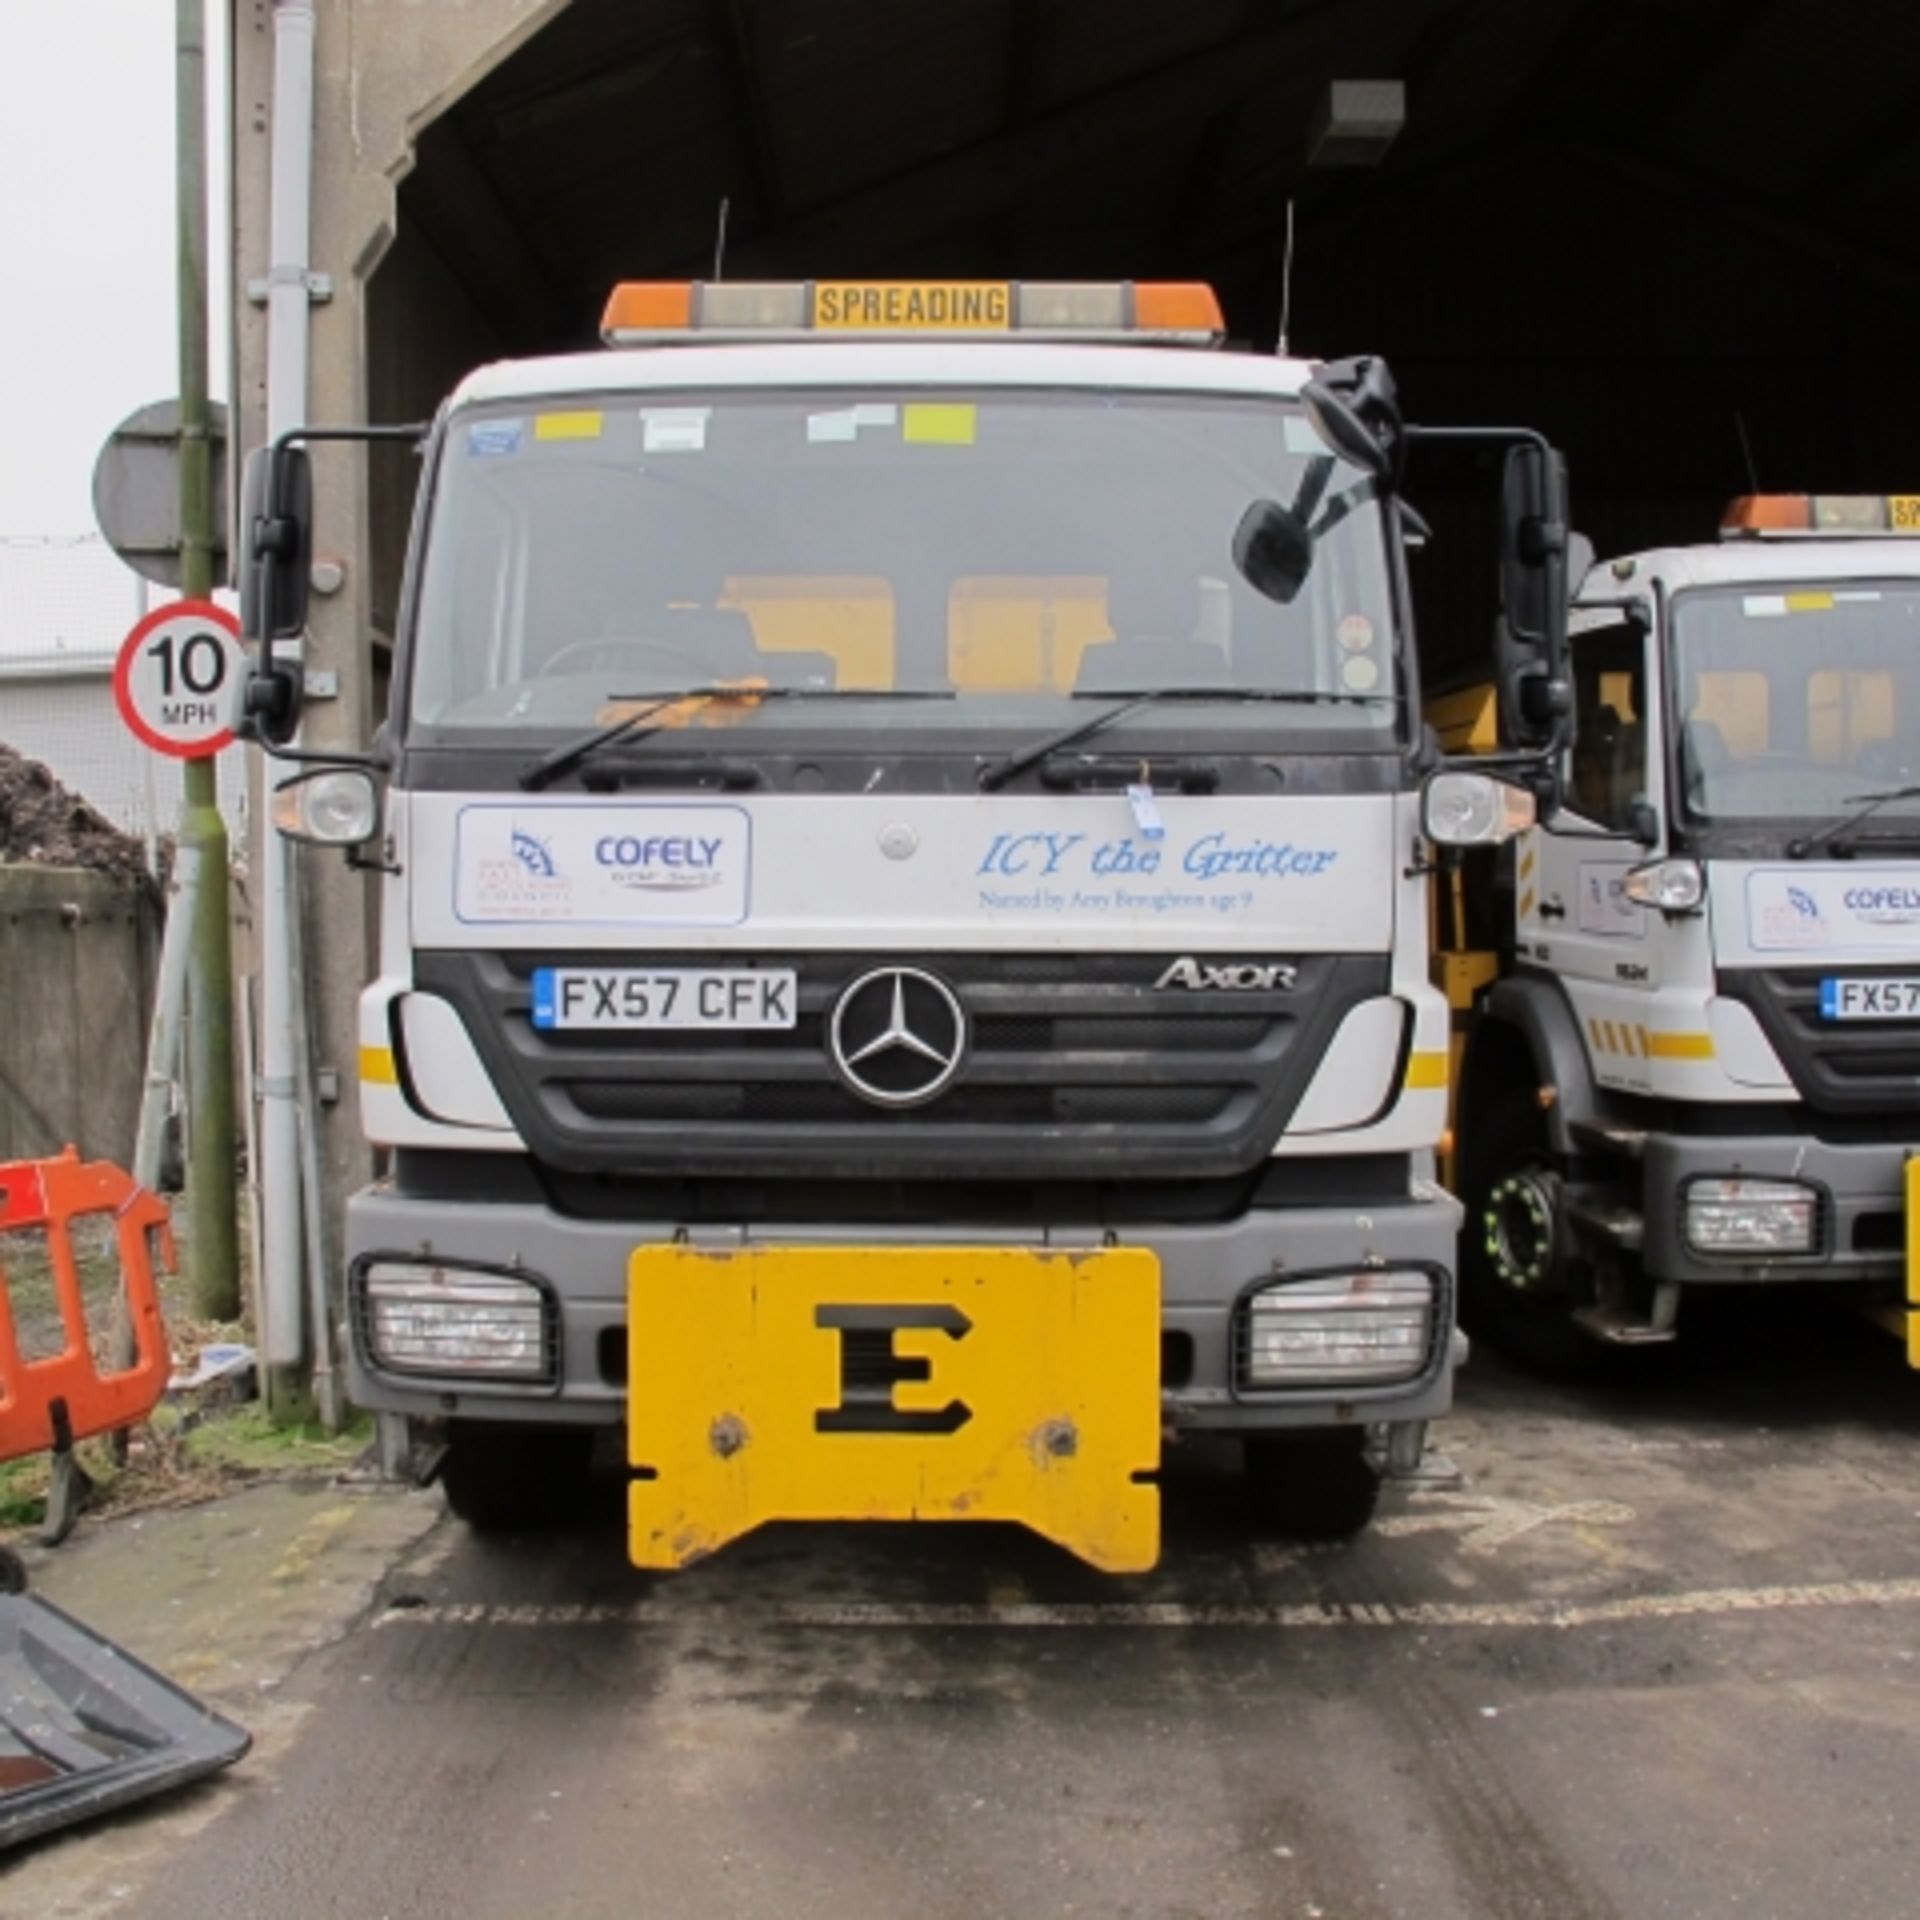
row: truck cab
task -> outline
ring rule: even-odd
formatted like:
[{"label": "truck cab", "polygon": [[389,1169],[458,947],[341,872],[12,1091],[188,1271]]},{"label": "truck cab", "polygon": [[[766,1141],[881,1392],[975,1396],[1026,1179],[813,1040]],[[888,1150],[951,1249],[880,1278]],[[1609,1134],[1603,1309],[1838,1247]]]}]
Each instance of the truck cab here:
[{"label": "truck cab", "polygon": [[1716,544],[1636,553],[1590,569],[1573,604],[1569,648],[1577,734],[1564,763],[1564,807],[1484,868],[1478,924],[1500,929],[1502,947],[1457,970],[1465,1035],[1459,1097],[1460,1186],[1468,1211],[1462,1274],[1469,1317],[1498,1341],[1550,1367],[1580,1367],[1597,1348],[1671,1341],[1698,1291],[1739,1283],[1844,1285],[1907,1334],[1914,1153],[1920,1149],[1920,510],[1912,500],[1757,496],[1733,503]]},{"label": "truck cab", "polygon": [[[1162,1439],[1206,1431],[1241,1440],[1266,1513],[1297,1532],[1348,1533],[1367,1521],[1384,1467],[1411,1468],[1452,1391],[1456,1204],[1432,1178],[1446,1108],[1447,1006],[1427,978],[1428,841],[1506,833],[1524,796],[1471,769],[1443,773],[1420,713],[1395,465],[1402,427],[1384,368],[1222,351],[1219,308],[1205,287],[811,283],[791,286],[627,284],[608,303],[604,351],[479,368],[428,427],[388,721],[364,762],[303,768],[278,791],[282,827],[379,869],[382,958],[359,1011],[362,1121],[386,1168],[347,1208],[344,1296],[353,1398],[437,1435],[452,1504],[477,1524],[514,1524],[551,1506],[601,1428],[625,1425],[635,1562],[678,1567],[771,1518],[1013,1519],[1111,1571],[1153,1563]],[[307,477],[293,444],[267,454],[252,517],[257,735],[283,752],[299,696],[274,640],[297,631]]]}]

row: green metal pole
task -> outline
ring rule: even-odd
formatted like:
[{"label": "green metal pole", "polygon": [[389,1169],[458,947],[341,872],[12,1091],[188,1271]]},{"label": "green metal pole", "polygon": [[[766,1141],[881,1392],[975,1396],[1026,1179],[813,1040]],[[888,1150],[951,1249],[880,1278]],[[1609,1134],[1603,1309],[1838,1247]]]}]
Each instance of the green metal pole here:
[{"label": "green metal pole", "polygon": [[[200,852],[201,879],[192,932],[187,1075],[189,1256],[194,1310],[202,1318],[237,1319],[241,1306],[236,1207],[233,1000],[230,926],[228,836],[218,805],[215,761],[204,757],[185,763],[182,839]],[[181,586],[187,598],[204,598],[213,591],[215,546],[208,385],[204,0],[177,0],[176,97],[180,441],[179,446]]]}]

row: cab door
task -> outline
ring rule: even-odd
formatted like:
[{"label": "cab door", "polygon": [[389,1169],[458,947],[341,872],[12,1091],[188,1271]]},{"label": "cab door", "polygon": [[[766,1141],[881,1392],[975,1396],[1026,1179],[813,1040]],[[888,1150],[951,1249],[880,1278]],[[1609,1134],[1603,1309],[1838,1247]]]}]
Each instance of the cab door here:
[{"label": "cab door", "polygon": [[1650,706],[1649,627],[1614,611],[1576,614],[1569,645],[1577,721],[1576,742],[1568,757],[1565,806],[1551,826],[1534,828],[1517,854],[1516,899],[1520,938],[1536,962],[1560,977],[1576,1013],[1597,1081],[1626,1090],[1647,1089],[1647,1003],[1655,984],[1649,910],[1624,898],[1624,875],[1649,856],[1632,834],[1636,807],[1651,797],[1650,757],[1656,722]]}]

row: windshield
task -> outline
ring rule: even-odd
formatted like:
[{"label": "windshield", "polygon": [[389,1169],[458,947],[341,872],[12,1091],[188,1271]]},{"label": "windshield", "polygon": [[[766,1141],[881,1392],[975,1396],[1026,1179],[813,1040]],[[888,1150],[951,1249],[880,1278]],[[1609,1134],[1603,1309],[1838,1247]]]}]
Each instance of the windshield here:
[{"label": "windshield", "polygon": [[[454,416],[441,460],[412,648],[409,725],[429,738],[468,743],[568,734],[620,719],[622,697],[738,682],[805,691],[811,698],[696,706],[684,724],[760,732],[847,729],[886,736],[981,728],[1003,738],[1084,719],[1089,697],[1168,687],[1342,695],[1325,706],[1194,700],[1142,707],[1114,728],[1131,738],[1211,729],[1391,738],[1396,715],[1395,625],[1380,511],[1367,477],[1331,454],[1297,407],[1261,400],[1084,391],[844,390],[607,395],[558,408],[487,408]],[[1297,514],[1313,544],[1303,583],[1287,605],[1259,595],[1233,564],[1236,529],[1263,499]]]},{"label": "windshield", "polygon": [[[1832,582],[1761,591],[1753,588],[1688,592],[1676,600],[1674,627],[1679,774],[1686,810],[1695,820],[1822,820],[1847,816],[1869,795],[1920,783],[1920,586]],[[1910,831],[1920,800],[1887,803],[1875,817]]]}]

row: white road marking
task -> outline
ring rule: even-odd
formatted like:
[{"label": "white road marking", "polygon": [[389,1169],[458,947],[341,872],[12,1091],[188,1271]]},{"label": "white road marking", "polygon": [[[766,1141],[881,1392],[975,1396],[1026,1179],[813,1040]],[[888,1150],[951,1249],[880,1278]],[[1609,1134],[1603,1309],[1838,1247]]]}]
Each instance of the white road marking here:
[{"label": "white road marking", "polygon": [[1455,1531],[1462,1533],[1461,1550],[1469,1554],[1486,1555],[1549,1524],[1616,1526],[1628,1524],[1637,1517],[1633,1509],[1615,1501],[1592,1500],[1545,1506],[1517,1500],[1488,1497],[1444,1506],[1423,1504],[1413,1511],[1376,1520],[1370,1530],[1386,1537],[1402,1537],[1422,1532]]},{"label": "white road marking", "polygon": [[377,1628],[472,1626],[549,1628],[584,1625],[671,1626],[713,1624],[834,1629],[1085,1629],[1536,1628],[1565,1629],[1664,1619],[1723,1616],[1782,1610],[1873,1607],[1920,1603],[1920,1576],[1883,1579],[1626,1595],[1587,1602],[1333,1601],[1262,1605],[1215,1605],[1178,1602],[1030,1603],[742,1602],[723,1606],[661,1600],[589,1604],[433,1604],[390,1609],[374,1621]]}]

